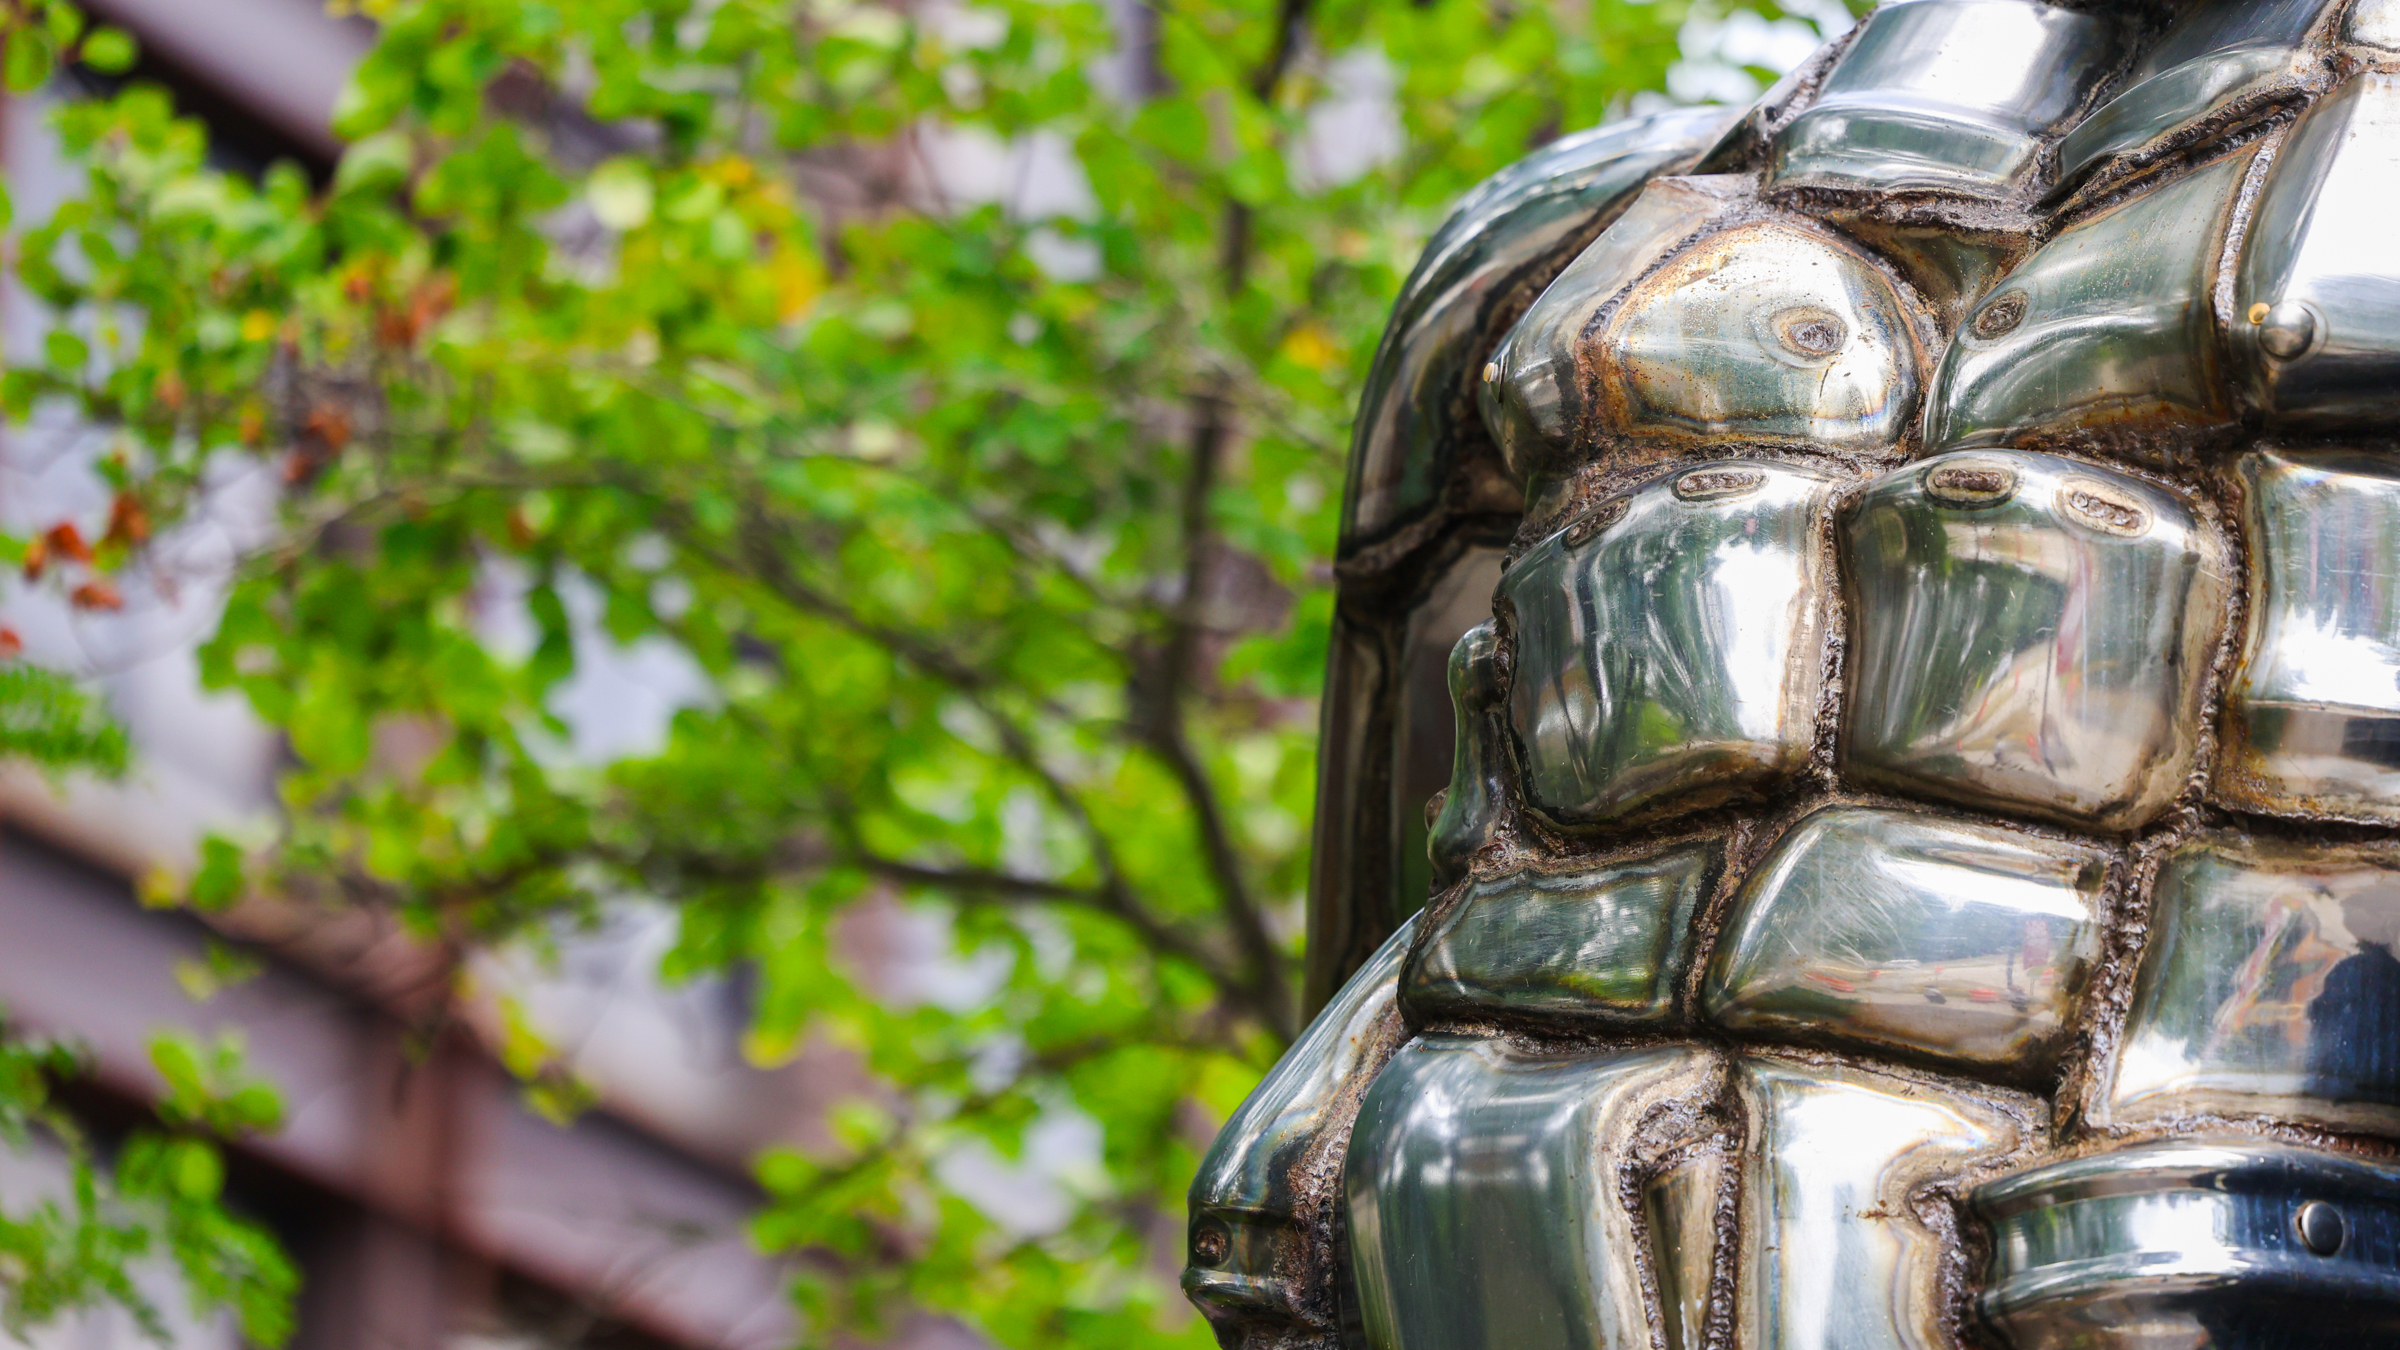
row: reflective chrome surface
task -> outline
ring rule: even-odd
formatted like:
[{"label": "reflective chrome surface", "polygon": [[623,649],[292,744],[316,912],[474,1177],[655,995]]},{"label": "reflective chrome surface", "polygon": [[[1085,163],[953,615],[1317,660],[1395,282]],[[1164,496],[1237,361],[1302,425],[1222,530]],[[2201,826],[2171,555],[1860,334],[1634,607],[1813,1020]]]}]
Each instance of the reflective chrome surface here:
[{"label": "reflective chrome surface", "polygon": [[1830,576],[1820,522],[1835,480],[1812,471],[1761,461],[1729,461],[1668,476],[1630,495],[1592,509],[1528,552],[1502,579],[1501,598],[1514,612],[1515,660],[1509,704],[1530,803],[1560,823],[1598,822],[1723,799],[1772,783],[1805,764],[1821,685],[1822,590]]},{"label": "reflective chrome surface", "polygon": [[2335,452],[2260,452],[2241,459],[2252,594],[2243,661],[2228,693],[2224,723],[2225,763],[2217,783],[2220,797],[2255,809],[2329,814],[2358,819],[2400,820],[2400,464],[2387,454]]},{"label": "reflective chrome surface", "polygon": [[1719,1257],[1717,1228],[1720,1208],[1732,1168],[1721,1140],[1710,1140],[1686,1152],[1644,1187],[1643,1200],[1653,1275],[1657,1287],[1661,1333],[1667,1350],[1706,1350]]},{"label": "reflective chrome surface", "polygon": [[[2400,378],[2400,257],[2391,250],[2391,221],[2400,218],[2400,76],[2366,73],[2352,79],[2303,116],[2269,170],[2238,267],[2234,292],[2235,347],[2250,364],[2249,392],[2271,426],[2328,430],[2389,427],[2393,417],[2393,386]],[[2270,318],[2277,333],[2305,335],[2305,342],[2278,342],[2269,334]]]},{"label": "reflective chrome surface", "polygon": [[1367,1344],[1378,1350],[1648,1350],[1654,1344],[1637,1248],[1642,1237],[1622,1192],[1646,1138],[1644,1116],[1662,1100],[1707,1092],[1714,1070],[1704,1053],[1677,1048],[1577,1056],[1532,1055],[1489,1040],[1429,1036],[1400,1050],[1366,1095],[1346,1163],[1352,1259]]},{"label": "reflective chrome surface", "polygon": [[1973,1194],[1973,1207],[1993,1238],[1981,1312],[2015,1350],[2162,1350],[2166,1347],[2269,1350],[2400,1344],[2400,1169],[2355,1158],[2261,1140],[2167,1141],[2053,1164],[1986,1185]]},{"label": "reflective chrome surface", "polygon": [[2154,892],[2149,936],[2104,1115],[2122,1122],[2207,1112],[2248,1113],[2400,1134],[2400,957],[2400,855],[2391,850],[2322,844],[2293,845],[2215,836],[2184,845],[2161,866]]},{"label": "reflective chrome surface", "polygon": [[1480,397],[1481,414],[1506,463],[1519,477],[1530,477],[1544,460],[1565,447],[1590,419],[1584,378],[1586,331],[1608,303],[1690,236],[1738,204],[1742,183],[1731,178],[1673,178],[1654,182],[1539,295],[1494,353]]},{"label": "reflective chrome surface", "polygon": [[1360,1082],[1403,1034],[1393,1013],[1399,968],[1416,934],[1413,918],[1396,932],[1335,996],[1219,1131],[1189,1191],[1185,1291],[1223,1335],[1237,1335],[1245,1324],[1331,1329],[1338,1321],[1332,1297],[1332,1254],[1316,1233],[1330,1218],[1332,1175],[1347,1141]]},{"label": "reflective chrome surface", "polygon": [[1946,1296],[1939,1279],[1944,1243],[1923,1221],[1917,1204],[1931,1185],[1958,1182],[1971,1168],[1998,1161],[2016,1149],[2019,1131],[2010,1116],[1966,1097],[1869,1072],[1752,1058],[1737,1070],[1738,1096],[1750,1115],[1740,1202],[1743,1243],[1737,1273],[1737,1344],[1747,1350],[1926,1350],[1951,1344],[1943,1330]]},{"label": "reflective chrome surface", "polygon": [[1506,694],[1498,667],[1498,641],[1495,625],[1488,620],[1469,630],[1456,644],[1449,663],[1448,681],[1456,722],[1452,777],[1429,833],[1428,848],[1435,887],[1446,889],[1464,877],[1473,854],[1491,840],[1498,829],[1505,802],[1507,765],[1499,710]]},{"label": "reflective chrome surface", "polygon": [[2022,445],[2069,438],[2149,445],[2190,438],[2229,425],[2235,413],[2222,375],[2212,300],[2229,221],[2251,159],[2242,152],[2076,223],[1999,281],[1962,324],[1934,379],[1925,434],[1927,448],[1937,451],[1975,445]]},{"label": "reflective chrome surface", "polygon": [[1892,1051],[2029,1081],[2050,1075],[2100,949],[2098,909],[2108,858],[2103,849],[1910,812],[1837,808],[1814,813],[1796,825],[1746,882],[1717,947],[1702,994],[1703,1015],[1728,1031]]},{"label": "reflective chrome surface", "polygon": [[1881,189],[1916,189],[1998,196],[2033,178],[2042,138],[2077,112],[2117,59],[2119,39],[2115,22],[2106,15],[2062,9],[2026,0],[1899,0],[1876,9],[1826,80],[1818,101],[1789,125],[1775,142],[1770,179],[1778,184]]},{"label": "reflective chrome surface", "polygon": [[1593,428],[1601,435],[1654,443],[1717,441],[1805,442],[1815,447],[1868,452],[1893,450],[1917,405],[1921,356],[1905,304],[1890,280],[1853,245],[1819,229],[1781,221],[1740,226],[1702,237],[1630,290],[1604,325],[1589,361],[1598,396]]},{"label": "reflective chrome surface", "polygon": [[1912,465],[1870,484],[1847,512],[1842,528],[1854,637],[1844,734],[1847,772],[1861,782],[2114,830],[2130,829],[2156,816],[2181,790],[2197,749],[2200,695],[2229,584],[2220,546],[2176,496],[2127,475],[2050,455],[1973,450]]},{"label": "reflective chrome surface", "polygon": [[1659,1023],[1673,1015],[1675,990],[1689,963],[1693,914],[1713,888],[1724,861],[1721,841],[1707,841],[1678,847],[1646,859],[1579,871],[1526,870],[1473,882],[1462,902],[1445,914],[1403,972],[1401,997],[1413,1021],[1502,1016],[1563,1023]]},{"label": "reflective chrome surface", "polygon": [[2060,144],[2061,180],[2070,182],[2111,158],[2149,161],[2191,135],[2202,121],[2217,129],[2262,114],[2274,100],[2295,98],[2326,64],[2308,41],[2313,26],[2340,6],[2325,0],[2200,0],[2183,11],[2136,65],[2110,100],[2071,131]]},{"label": "reflective chrome surface", "polygon": [[1602,222],[1648,179],[1688,161],[1723,134],[1736,109],[1681,109],[1563,137],[1474,189],[1451,210],[1404,287],[1368,378],[1354,430],[1344,534],[1344,554],[1420,514],[1434,503],[1474,424],[1469,413],[1494,334],[1528,290],[1542,285],[1589,240]]}]

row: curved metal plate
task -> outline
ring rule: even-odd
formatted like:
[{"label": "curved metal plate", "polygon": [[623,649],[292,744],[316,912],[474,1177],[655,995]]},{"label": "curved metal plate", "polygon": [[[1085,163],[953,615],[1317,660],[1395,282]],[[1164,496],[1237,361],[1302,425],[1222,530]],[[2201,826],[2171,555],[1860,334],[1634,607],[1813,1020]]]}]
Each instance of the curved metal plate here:
[{"label": "curved metal plate", "polygon": [[1992,286],[1945,353],[1929,400],[1924,439],[1929,450],[2083,440],[2133,446],[2182,445],[2231,425],[2235,415],[2221,366],[2213,300],[2226,234],[2252,155],[2240,153],[2072,225]]},{"label": "curved metal plate", "polygon": [[2147,161],[2187,136],[2204,121],[2220,129],[2262,111],[2273,99],[2297,97],[2310,77],[2320,75],[2327,63],[2308,38],[2321,17],[2341,7],[2330,0],[2202,0],[2181,12],[2129,74],[2121,91],[2063,138],[2059,153],[2062,183],[2072,183],[2109,160]]},{"label": "curved metal plate", "polygon": [[2224,713],[2225,762],[2216,787],[2219,797],[2253,809],[2400,822],[2400,470],[2386,454],[2279,451],[2250,454],[2241,460],[2252,592],[2243,662],[2230,687]]},{"label": "curved metal plate", "polygon": [[1350,1147],[1346,1169],[1353,1264],[1368,1346],[1389,1350],[1652,1350],[1651,1326],[1639,1252],[1643,1237],[1621,1191],[1637,1158],[1644,1115],[1664,1098],[1713,1095],[1711,1057],[1694,1049],[1670,1048],[1591,1055],[1534,1055],[1488,1040],[1428,1036],[1401,1049],[1367,1095]]},{"label": "curved metal plate", "polygon": [[1701,995],[1703,1016],[1729,1031],[1890,1051],[2016,1080],[2050,1076],[2100,951],[2098,911],[2109,855],[2100,848],[1909,812],[1836,807],[1813,814],[1794,827],[1745,883],[1719,944]]},{"label": "curved metal plate", "polygon": [[2390,247],[2390,222],[2400,218],[2400,76],[2370,72],[2355,77],[2303,115],[2269,169],[2237,269],[2234,299],[2236,349],[2249,365],[2249,396],[2271,427],[2330,431],[2387,427],[2393,419],[2400,379],[2400,260]]},{"label": "curved metal plate", "polygon": [[1417,931],[1413,917],[1392,936],[1337,994],[1220,1129],[1189,1190],[1185,1291],[1216,1326],[1235,1332],[1250,1323],[1330,1329],[1337,1320],[1329,1299],[1332,1255],[1312,1239],[1312,1229],[1323,1218],[1310,1212],[1330,1202],[1308,1192],[1331,1187],[1331,1170],[1339,1161],[1362,1080],[1400,1035],[1393,1013],[1399,970]]},{"label": "curved metal plate", "polygon": [[2117,58],[2121,38],[2111,17],[2020,0],[1902,0],[1877,7],[1828,77],[1816,102],[1788,125],[1774,143],[1769,182],[1779,185],[1947,191],[1981,196],[2005,195],[2034,180],[2043,139],[2080,110]]},{"label": "curved metal plate", "polygon": [[2200,700],[2230,583],[2221,545],[2179,498],[2129,475],[2049,455],[1976,450],[1937,458],[1878,479],[1853,500],[1841,527],[1854,638],[1844,735],[1845,771],[1861,782],[2116,831],[2132,829],[2158,815],[2183,788],[2197,751]]},{"label": "curved metal plate", "polygon": [[1743,1061],[1735,1079],[1750,1120],[1740,1199],[1741,1230],[1733,1343],[1747,1350],[1922,1350],[1947,1345],[1942,1238],[1919,1217],[1918,1203],[1929,1186],[1954,1184],[1977,1168],[2001,1162],[2019,1146],[2016,1121],[1971,1098],[1870,1072],[1754,1058]]},{"label": "curved metal plate", "polygon": [[1576,871],[1527,870],[1475,881],[1461,902],[1440,920],[1403,972],[1401,1000],[1417,1025],[1449,1017],[1509,1017],[1565,1025],[1661,1023],[1673,1017],[1675,990],[1689,964],[1693,917],[1722,872],[1723,842],[1711,840],[1667,850],[1650,858]]},{"label": "curved metal plate", "polygon": [[1993,1237],[1981,1312],[2015,1350],[2159,1350],[2172,1345],[2217,1350],[2295,1350],[2303,1346],[2394,1344],[2400,1337],[2400,1171],[2388,1165],[2261,1140],[2168,1141],[2052,1164],[1983,1186],[1973,1195],[1973,1207]]},{"label": "curved metal plate", "polygon": [[1764,461],[1730,461],[1668,477],[1586,514],[1528,552],[1503,578],[1501,595],[1514,614],[1515,653],[1509,706],[1528,800],[1538,811],[1563,824],[1594,823],[1726,799],[1770,784],[1802,768],[1812,742],[1821,682],[1820,639],[1825,627],[1823,592],[1831,578],[1821,522],[1837,480],[1813,471]]},{"label": "curved metal plate", "polygon": [[2182,846],[2161,866],[2154,893],[2149,940],[2100,1117],[2118,1122],[2170,1119],[2205,1112],[2257,1115],[2400,1134],[2400,957],[2400,855],[2388,848],[2279,844],[2213,835]]},{"label": "curved metal plate", "polygon": [[1471,412],[1479,373],[1498,324],[1531,287],[1543,285],[1644,182],[1693,159],[1721,136],[1740,110],[1699,107],[1672,111],[1567,136],[1496,175],[1461,199],[1436,233],[1404,287],[1368,377],[1354,425],[1342,544],[1344,555],[1417,517],[1434,504],[1474,422]]}]

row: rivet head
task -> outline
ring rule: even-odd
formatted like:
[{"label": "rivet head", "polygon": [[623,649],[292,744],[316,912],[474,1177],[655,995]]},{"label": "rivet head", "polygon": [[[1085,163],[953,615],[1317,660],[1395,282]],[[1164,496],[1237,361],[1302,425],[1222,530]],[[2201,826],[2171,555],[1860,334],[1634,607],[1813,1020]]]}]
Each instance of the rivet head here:
[{"label": "rivet head", "polygon": [[1220,1227],[1213,1225],[1204,1225],[1195,1232],[1192,1239],[1192,1261],[1194,1265],[1205,1267],[1216,1267],[1224,1261],[1229,1252],[1229,1239],[1227,1233]]},{"label": "rivet head", "polygon": [[2294,1228],[2301,1243],[2310,1253],[2323,1257],[2332,1256],[2342,1248],[2346,1239],[2346,1222],[2340,1211],[2332,1204],[2318,1199],[2302,1204],[2294,1216]]},{"label": "rivet head", "polygon": [[1482,372],[1482,379],[1485,384],[1497,383],[1501,375],[1501,368],[1497,361],[1486,362]]},{"label": "rivet head", "polygon": [[2274,306],[2256,321],[2260,346],[2269,355],[2281,360],[2294,360],[2307,354],[2317,342],[2319,327],[2315,313],[2300,302],[2286,302]]}]

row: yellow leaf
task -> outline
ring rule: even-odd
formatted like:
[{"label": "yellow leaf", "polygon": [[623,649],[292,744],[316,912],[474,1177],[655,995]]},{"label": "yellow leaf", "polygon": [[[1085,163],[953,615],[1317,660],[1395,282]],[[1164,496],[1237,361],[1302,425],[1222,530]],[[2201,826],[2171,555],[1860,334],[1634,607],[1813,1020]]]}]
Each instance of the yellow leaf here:
[{"label": "yellow leaf", "polygon": [[788,321],[804,313],[825,287],[822,266],[812,252],[785,243],[777,247],[766,266],[774,290],[778,318]]},{"label": "yellow leaf", "polygon": [[243,340],[250,342],[262,342],[273,336],[277,327],[275,316],[263,309],[254,309],[246,314],[242,322],[241,333]]},{"label": "yellow leaf", "polygon": [[1313,323],[1306,323],[1294,328],[1281,345],[1281,354],[1296,363],[1321,372],[1327,371],[1340,359],[1340,353],[1321,327]]}]

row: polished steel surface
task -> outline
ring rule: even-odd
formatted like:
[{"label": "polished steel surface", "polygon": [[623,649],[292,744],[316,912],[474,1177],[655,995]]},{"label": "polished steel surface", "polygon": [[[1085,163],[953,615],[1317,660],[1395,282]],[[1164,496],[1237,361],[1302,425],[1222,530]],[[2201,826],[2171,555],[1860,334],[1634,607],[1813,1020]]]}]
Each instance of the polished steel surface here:
[{"label": "polished steel surface", "polygon": [[1346,1161],[1350,1245],[1367,1346],[1386,1350],[1652,1350],[1651,1321],[1638,1252],[1644,1238],[1623,1193],[1646,1141],[1643,1118],[1660,1102],[1707,1089],[1716,1072],[1708,1056],[1692,1049],[1667,1048],[1585,1055],[1536,1055],[1491,1040],[1438,1036],[1414,1041],[1397,1053],[1366,1095]]},{"label": "polished steel surface", "polygon": [[2400,1344],[2400,1171],[2392,1165],[2264,1140],[2227,1138],[2147,1144],[2044,1166],[1982,1186],[1973,1195],[1973,1210],[1991,1235],[1991,1254],[1979,1311],[2014,1350],[2162,1350],[2166,1347],[2266,1350]]},{"label": "polished steel surface", "polygon": [[1836,480],[1811,470],[1763,461],[1730,461],[1673,474],[1588,511],[1530,550],[1504,577],[1500,597],[1514,614],[1515,658],[1509,708],[1531,805],[1562,824],[1600,822],[1721,801],[1770,785],[1803,766],[1811,743],[1822,677],[1820,652],[1830,567],[1820,522]]},{"label": "polished steel surface", "polygon": [[2059,150],[2062,182],[2071,182],[2108,160],[2123,157],[2137,162],[2156,158],[2205,123],[2218,128],[2265,111],[2275,100],[2297,97],[2310,77],[2319,75],[2327,62],[2309,40],[2313,27],[2342,6],[2325,0],[2202,0],[2181,11],[2157,42],[2147,50],[2110,100],[2069,132]]},{"label": "polished steel surface", "polygon": [[2219,797],[2261,811],[2329,814],[2355,819],[2400,820],[2400,465],[2389,454],[2353,451],[2261,451],[2240,460],[2251,593],[2244,652],[2225,705]]},{"label": "polished steel surface", "polygon": [[2149,939],[2101,1116],[2122,1123],[2174,1118],[2196,1113],[2254,1114],[2400,1135],[2400,957],[2400,854],[2388,846],[2275,843],[2220,834],[2180,846],[2161,867],[2153,894]]},{"label": "polished steel surface", "polygon": [[1668,1350],[1706,1350],[1719,1260],[1718,1218],[1732,1166],[1723,1140],[1709,1140],[1678,1157],[1670,1168],[1653,1176],[1643,1191],[1644,1220],[1647,1225],[1653,1277],[1657,1288],[1661,1338]]},{"label": "polished steel surface", "polygon": [[2197,751],[2199,702],[2230,582],[2220,543],[2177,496],[2129,475],[2051,455],[1971,450],[1915,464],[1868,485],[1847,512],[1841,530],[1854,636],[1844,735],[1846,773],[1861,783],[2115,831],[2132,829],[2155,817],[2181,791]]},{"label": "polished steel surface", "polygon": [[1329,1329],[1337,1319],[1330,1298],[1331,1255],[1313,1233],[1330,1198],[1314,1193],[1331,1186],[1327,1174],[1344,1149],[1359,1082],[1400,1034],[1393,1014],[1399,970],[1416,933],[1413,919],[1401,927],[1348,982],[1225,1123],[1205,1157],[1189,1191],[1185,1292],[1221,1330],[1251,1323]]},{"label": "polished steel surface", "polygon": [[1734,1343],[1748,1350],[1924,1350],[1947,1345],[1942,1235],[1925,1224],[1920,1204],[1932,1187],[1957,1184],[1974,1169],[1999,1162],[2017,1149],[2021,1132],[2013,1117],[1973,1098],[1869,1071],[1747,1058],[1736,1072],[1737,1096],[1750,1121],[1743,1155]]},{"label": "polished steel surface", "polygon": [[1486,369],[1479,406],[1490,434],[1513,473],[1529,479],[1543,463],[1565,449],[1590,417],[1585,385],[1586,333],[1600,313],[1626,288],[1712,220],[1738,207],[1742,184],[1729,178],[1667,178],[1654,182],[1538,296],[1496,350]]},{"label": "polished steel surface", "polygon": [[1344,529],[1344,553],[1382,536],[1433,507],[1475,427],[1470,411],[1490,343],[1530,291],[1543,285],[1645,181],[1690,160],[1723,134],[1737,109],[1678,109],[1563,137],[1474,189],[1452,209],[1403,288],[1367,381],[1354,429]]},{"label": "polished steel surface", "polygon": [[1729,918],[1701,994],[1702,1015],[1727,1031],[1887,1051],[2023,1081],[2050,1075],[2100,952],[2099,906],[2109,858],[2101,848],[1911,812],[1838,807],[1814,813],[1794,827],[1747,881]]},{"label": "polished steel surface", "polygon": [[1818,100],[1786,127],[1774,144],[1770,180],[1780,185],[1945,191],[1987,196],[2007,194],[2034,180],[2043,139],[2079,112],[2119,58],[2119,22],[2105,13],[2073,11],[2027,0],[1898,0],[1875,9],[1826,80]]},{"label": "polished steel surface", "polygon": [[1782,220],[1735,227],[1701,238],[1631,288],[1601,329],[1587,361],[1598,396],[1592,424],[1597,434],[1661,447],[1712,442],[1797,443],[1847,451],[1892,452],[1916,409],[1922,358],[1907,306],[1891,279],[1856,247],[1832,233]]},{"label": "polished steel surface", "polygon": [[1624,175],[1595,140],[1499,180],[1437,241],[1388,337],[1359,426],[1359,480],[1339,567],[1310,921],[1311,994],[1331,989],[1403,912],[1428,902],[1414,950],[1378,956],[1372,995],[1347,995],[1221,1139],[1195,1203],[1193,1284],[1229,1350],[1505,1350],[1613,1346],[1672,1350],[2292,1350],[2400,1339],[2400,606],[2400,159],[2400,0],[1888,0],[1745,111],[1703,152]]},{"label": "polished steel surface", "polygon": [[1931,386],[1924,439],[1929,450],[2081,440],[2149,446],[2190,439],[2229,426],[2237,414],[2223,377],[2212,301],[2226,236],[2251,155],[2238,153],[2075,223],[1998,282],[1958,331]]},{"label": "polished steel surface", "polygon": [[1434,886],[1445,889],[1462,879],[1474,854],[1492,840],[1501,823],[1507,788],[1503,722],[1498,715],[1507,694],[1498,667],[1498,636],[1494,623],[1488,619],[1459,638],[1449,662],[1448,683],[1456,718],[1452,777],[1429,831],[1428,848]]},{"label": "polished steel surface", "polygon": [[1460,903],[1439,919],[1402,974],[1401,999],[1413,1022],[1501,1017],[1559,1024],[1658,1024],[1674,1015],[1674,991],[1689,965],[1694,915],[1715,884],[1724,863],[1721,840],[1678,846],[1644,859],[1573,871],[1525,870],[1474,881]]},{"label": "polished steel surface", "polygon": [[[2239,262],[2233,292],[2235,349],[2248,363],[2248,394],[2270,427],[2311,430],[2388,429],[2394,417],[2393,386],[2400,378],[2400,258],[2390,246],[2391,222],[2400,218],[2400,75],[2369,73],[2354,77],[2302,116],[2268,172]],[[2270,332],[2305,337],[2305,342],[2276,342]]]}]

